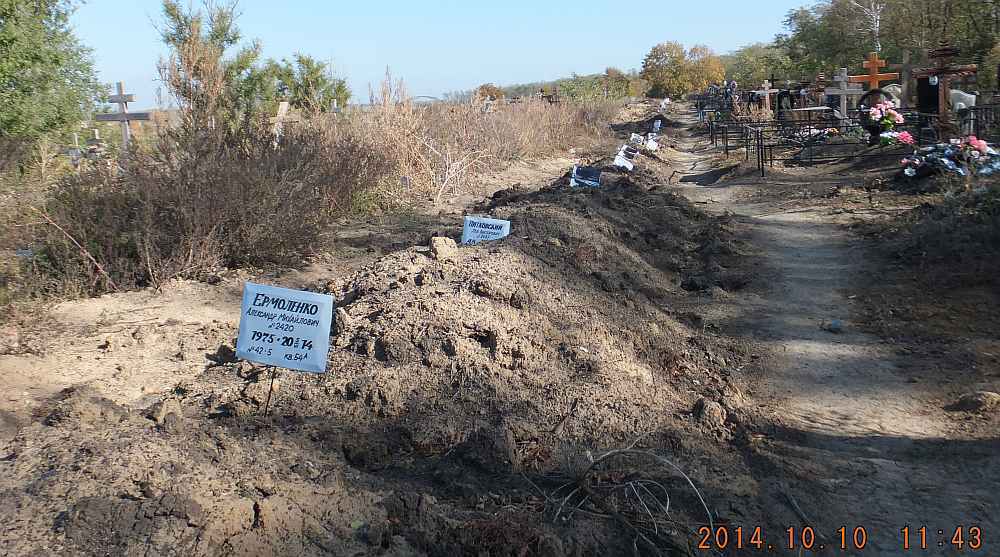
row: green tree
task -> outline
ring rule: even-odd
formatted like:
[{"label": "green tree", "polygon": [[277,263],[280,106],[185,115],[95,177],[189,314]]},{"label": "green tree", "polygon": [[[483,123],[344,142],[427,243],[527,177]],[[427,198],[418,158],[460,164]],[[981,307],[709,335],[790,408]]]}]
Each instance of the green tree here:
[{"label": "green tree", "polygon": [[296,53],[291,61],[284,59],[280,62],[270,61],[267,65],[267,72],[276,80],[275,87],[278,99],[287,100],[293,107],[312,112],[326,112],[332,109],[334,99],[341,108],[346,105],[351,94],[345,80],[335,77],[329,65],[302,53]]},{"label": "green tree", "polygon": [[741,48],[723,57],[724,64],[726,69],[726,79],[737,81],[744,89],[757,87],[773,75],[785,77],[789,72],[791,61],[783,49],[770,44],[756,43]]},{"label": "green tree", "polygon": [[95,78],[89,51],[79,43],[67,22],[74,6],[68,0],[0,0],[0,135],[9,150],[13,143],[32,144],[44,135],[64,131],[81,121],[94,106],[100,91]]},{"label": "green tree", "polygon": [[648,94],[655,97],[671,96],[678,97],[689,92],[689,83],[686,73],[686,53],[682,44],[675,42],[666,42],[654,46],[646,56],[643,63],[641,76],[649,83],[650,88]]},{"label": "green tree", "polygon": [[187,116],[203,120],[202,125],[211,126],[221,123],[234,127],[241,122],[255,118],[270,108],[276,93],[273,79],[256,65],[260,55],[260,43],[255,41],[249,45],[236,48],[243,38],[235,24],[235,4],[223,5],[206,4],[206,13],[196,9],[185,10],[177,0],[163,0],[165,25],[161,32],[162,39],[171,49],[170,57],[160,61],[160,73],[174,97]]}]

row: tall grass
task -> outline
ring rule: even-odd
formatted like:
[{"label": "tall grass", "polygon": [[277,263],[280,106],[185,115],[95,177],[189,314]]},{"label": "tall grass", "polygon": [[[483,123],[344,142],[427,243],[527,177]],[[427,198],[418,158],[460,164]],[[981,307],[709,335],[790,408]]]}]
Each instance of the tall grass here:
[{"label": "tall grass", "polygon": [[39,247],[30,264],[34,291],[64,295],[86,295],[159,284],[174,277],[196,277],[228,267],[299,264],[316,249],[319,236],[333,217],[359,209],[374,210],[435,200],[462,189],[480,172],[497,169],[523,158],[542,156],[603,134],[616,108],[612,105],[532,102],[503,106],[485,114],[479,106],[446,104],[419,106],[410,102],[402,85],[386,79],[368,107],[354,108],[341,115],[304,114],[276,140],[265,114],[249,115],[221,126],[212,116],[210,94],[184,107],[177,126],[160,129],[153,141],[133,149],[119,164],[95,165],[59,180],[33,212],[32,242]]}]

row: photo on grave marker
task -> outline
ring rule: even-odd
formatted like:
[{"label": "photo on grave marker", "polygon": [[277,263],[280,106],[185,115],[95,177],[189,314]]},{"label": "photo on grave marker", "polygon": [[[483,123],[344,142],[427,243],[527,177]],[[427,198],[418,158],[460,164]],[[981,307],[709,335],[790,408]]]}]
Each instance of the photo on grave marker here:
[{"label": "photo on grave marker", "polygon": [[335,303],[333,296],[246,282],[244,288],[236,353],[239,358],[256,363],[310,373],[325,374],[329,349],[330,333]]},{"label": "photo on grave marker", "polygon": [[600,187],[601,171],[597,167],[579,166],[574,166],[571,176],[570,187]]},{"label": "photo on grave marker", "polygon": [[511,221],[481,217],[473,217],[467,216],[464,220],[463,232],[461,242],[463,244],[475,244],[484,241],[498,240],[510,235]]}]

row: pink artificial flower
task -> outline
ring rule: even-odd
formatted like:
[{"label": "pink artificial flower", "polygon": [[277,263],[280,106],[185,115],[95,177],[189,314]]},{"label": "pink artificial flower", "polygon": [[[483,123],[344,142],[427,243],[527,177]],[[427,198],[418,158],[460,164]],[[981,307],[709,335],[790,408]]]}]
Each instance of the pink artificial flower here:
[{"label": "pink artificial flower", "polygon": [[986,153],[988,149],[988,145],[986,141],[976,139],[972,139],[970,142],[973,148],[982,153]]},{"label": "pink artificial flower", "polygon": [[914,137],[907,131],[903,131],[897,136],[897,140],[901,143],[908,145],[915,145],[916,142]]}]

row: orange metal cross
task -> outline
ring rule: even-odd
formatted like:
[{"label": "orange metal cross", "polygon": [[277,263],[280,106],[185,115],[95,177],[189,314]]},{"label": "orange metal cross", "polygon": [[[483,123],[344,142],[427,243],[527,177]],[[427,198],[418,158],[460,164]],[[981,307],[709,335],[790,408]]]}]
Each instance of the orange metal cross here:
[{"label": "orange metal cross", "polygon": [[879,58],[877,53],[873,52],[869,54],[868,60],[863,63],[863,67],[869,71],[868,75],[850,76],[848,82],[855,83],[867,83],[870,90],[879,89],[882,81],[898,80],[900,76],[898,73],[879,73],[880,68],[887,66],[888,62]]}]

